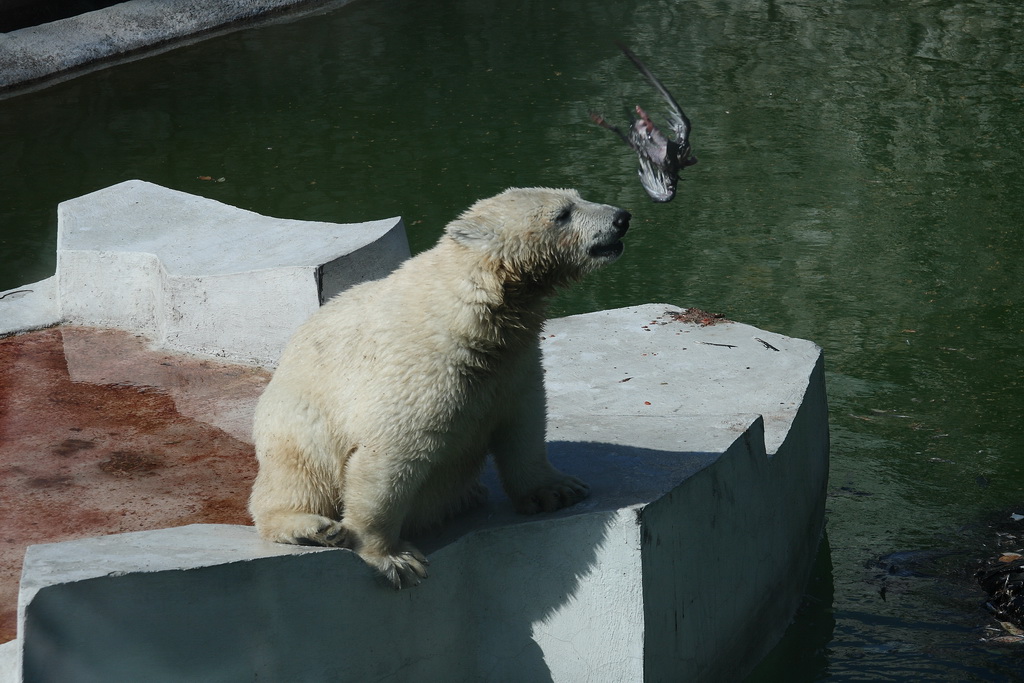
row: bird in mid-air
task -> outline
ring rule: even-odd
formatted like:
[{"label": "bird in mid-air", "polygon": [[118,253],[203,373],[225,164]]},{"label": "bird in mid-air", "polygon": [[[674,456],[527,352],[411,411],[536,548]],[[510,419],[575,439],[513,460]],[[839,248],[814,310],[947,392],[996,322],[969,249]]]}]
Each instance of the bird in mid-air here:
[{"label": "bird in mid-air", "polygon": [[690,121],[672,95],[637,56],[620,43],[619,47],[625,55],[660,93],[669,106],[668,125],[676,139],[671,139],[662,132],[640,106],[635,107],[637,118],[631,117],[631,125],[625,134],[619,127],[610,124],[600,114],[590,113],[591,118],[595,123],[616,133],[637,153],[639,160],[638,176],[645,190],[655,202],[670,202],[675,196],[679,173],[683,168],[697,163],[697,158],[693,156],[689,138],[691,127]]}]

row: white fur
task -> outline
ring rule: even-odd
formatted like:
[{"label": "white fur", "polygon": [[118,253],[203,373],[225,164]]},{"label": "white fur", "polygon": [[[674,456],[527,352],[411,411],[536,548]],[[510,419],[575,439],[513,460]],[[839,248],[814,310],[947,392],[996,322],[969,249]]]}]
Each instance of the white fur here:
[{"label": "white fur", "polygon": [[418,583],[426,574],[424,556],[400,536],[431,525],[481,500],[485,494],[477,478],[487,453],[492,452],[505,490],[520,512],[554,511],[586,497],[587,485],[552,468],[544,451],[546,410],[539,342],[545,297],[556,288],[617,257],[625,211],[584,201],[574,190],[511,189],[476,204],[450,224],[437,246],[413,258],[385,279],[355,286],[324,305],[294,334],[256,410],[254,432],[259,468],[249,506],[259,532],[272,541],[349,547],[398,586]]}]

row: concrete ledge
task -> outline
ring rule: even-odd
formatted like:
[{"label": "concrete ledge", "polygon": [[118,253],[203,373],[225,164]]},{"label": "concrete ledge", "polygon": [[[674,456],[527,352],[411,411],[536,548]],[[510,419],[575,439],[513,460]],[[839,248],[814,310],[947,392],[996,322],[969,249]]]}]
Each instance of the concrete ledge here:
[{"label": "concrete ledge", "polygon": [[[221,0],[217,2],[205,2],[201,0],[133,0],[88,13],[0,35],[0,91],[20,84],[34,82],[60,74],[74,74],[87,66],[167,44],[177,44],[190,37],[215,31],[248,20],[304,5],[317,6],[326,4],[326,0]],[[345,4],[334,0],[333,5]]]},{"label": "concrete ledge", "polygon": [[26,556],[19,607],[26,679],[124,680],[381,680],[399,676],[435,680],[739,680],[781,636],[801,597],[822,528],[828,441],[822,358],[817,346],[734,323],[703,328],[676,321],[664,305],[648,305],[550,321],[544,343],[550,409],[549,446],[554,464],[589,481],[592,497],[566,511],[534,518],[515,515],[491,471],[485,476],[491,503],[430,537],[417,539],[432,560],[432,577],[415,589],[398,592],[380,586],[369,569],[350,551],[304,549],[265,543],[248,527],[194,526],[32,547]]},{"label": "concrete ledge", "polygon": [[21,673],[21,644],[20,640],[13,640],[5,643],[0,643],[0,680],[4,683],[18,683],[22,680]]},{"label": "concrete ledge", "polygon": [[56,276],[44,280],[0,293],[0,336],[50,327],[60,322],[60,311]]},{"label": "concrete ledge", "polygon": [[0,334],[46,326],[60,321],[99,327],[112,327],[144,334],[160,347],[270,366],[274,364],[290,335],[323,301],[355,283],[384,276],[410,255],[401,218],[346,225],[270,218],[210,200],[133,179],[63,203],[58,208],[57,274],[54,278],[19,289],[0,300]]}]

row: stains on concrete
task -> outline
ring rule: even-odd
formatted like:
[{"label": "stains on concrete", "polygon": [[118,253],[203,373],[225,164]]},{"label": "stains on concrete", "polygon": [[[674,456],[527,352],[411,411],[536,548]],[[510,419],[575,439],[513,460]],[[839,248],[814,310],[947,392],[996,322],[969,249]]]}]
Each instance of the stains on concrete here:
[{"label": "stains on concrete", "polygon": [[115,533],[172,527],[194,523],[250,524],[245,505],[256,466],[250,436],[252,412],[269,375],[265,370],[149,350],[144,339],[122,331],[62,326],[0,339],[0,643],[15,637],[18,586],[23,555],[27,545]]}]

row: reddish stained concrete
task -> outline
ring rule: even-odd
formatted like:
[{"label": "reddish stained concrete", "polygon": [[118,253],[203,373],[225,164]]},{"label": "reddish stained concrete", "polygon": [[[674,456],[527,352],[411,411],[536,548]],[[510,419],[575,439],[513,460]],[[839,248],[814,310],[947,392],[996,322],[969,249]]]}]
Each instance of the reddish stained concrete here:
[{"label": "reddish stained concrete", "polygon": [[23,556],[27,545],[116,533],[172,527],[194,523],[250,524],[245,504],[256,468],[249,429],[255,402],[270,376],[265,370],[148,350],[145,340],[126,332],[64,326],[0,339],[0,643],[15,638],[18,587]]}]

